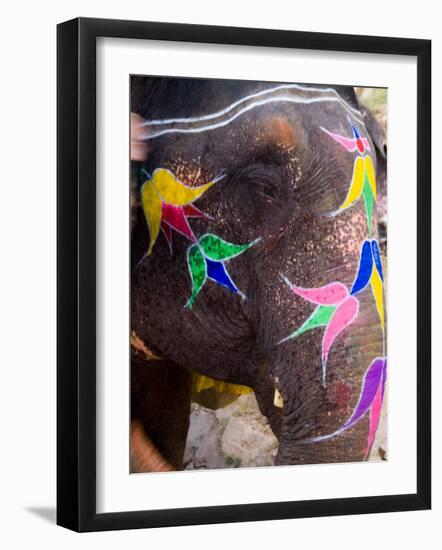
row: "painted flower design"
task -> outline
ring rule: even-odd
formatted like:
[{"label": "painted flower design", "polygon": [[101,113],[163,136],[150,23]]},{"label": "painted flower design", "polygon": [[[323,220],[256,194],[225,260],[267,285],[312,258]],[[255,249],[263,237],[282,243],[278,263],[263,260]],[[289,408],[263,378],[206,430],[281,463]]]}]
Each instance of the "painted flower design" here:
[{"label": "painted flower design", "polygon": [[303,324],[294,332],[279,342],[279,344],[300,336],[306,332],[319,327],[325,327],[322,343],[322,351],[321,358],[322,364],[323,382],[325,386],[327,363],[330,350],[334,342],[341,332],[353,323],[359,312],[359,302],[356,295],[365,289],[370,282],[380,319],[382,329],[384,329],[383,284],[383,276],[379,248],[376,240],[367,240],[362,244],[357,274],[354,282],[350,291],[343,283],[333,282],[319,288],[304,288],[292,284],[285,276],[281,275],[283,279],[289,286],[294,293],[311,303],[316,305],[315,309]]},{"label": "painted flower design", "polygon": [[338,335],[356,319],[359,311],[359,301],[353,296],[351,296],[346,286],[338,282],[331,283],[319,288],[303,288],[292,284],[284,276],[284,279],[290,287],[294,293],[317,306],[309,318],[303,323],[301,327],[280,342],[281,343],[299,336],[308,331],[318,327],[325,327],[322,343],[322,352],[321,356],[322,362],[323,383],[325,386],[326,380],[326,372],[328,355],[332,346]]},{"label": "painted flower design", "polygon": [[237,287],[231,278],[227,270],[225,263],[243,253],[256,243],[259,239],[247,244],[242,245],[238,245],[230,243],[213,234],[206,234],[195,244],[190,246],[188,250],[187,257],[188,267],[192,282],[192,293],[185,307],[191,309],[194,303],[196,297],[204,285],[207,279],[209,279],[237,294],[245,299],[244,295]]},{"label": "painted flower design", "polygon": [[335,213],[337,214],[353,205],[359,200],[362,194],[365,207],[369,234],[372,230],[372,225],[373,205],[377,198],[377,190],[375,172],[371,156],[368,154],[370,147],[368,140],[361,137],[355,125],[351,123],[353,134],[353,139],[333,133],[324,128],[320,128],[328,135],[348,151],[358,153],[354,160],[352,177],[349,189],[346,198]]},{"label": "painted flower design", "polygon": [[331,137],[340,144],[348,151],[351,152],[358,151],[362,156],[366,151],[370,151],[370,145],[368,139],[360,136],[358,131],[354,124],[350,122],[353,132],[353,137],[351,138],[345,137],[329,131],[322,127],[320,128],[324,131]]},{"label": "painted flower design", "polygon": [[157,239],[161,228],[172,252],[172,229],[192,241],[198,242],[189,224],[188,218],[192,217],[209,218],[192,203],[202,196],[216,181],[213,181],[197,187],[190,187],[177,180],[173,173],[166,169],[161,168],[154,171],[152,177],[146,180],[141,189],[142,205],[150,235],[150,243],[146,255],[150,255]]},{"label": "painted flower design", "polygon": [[387,372],[387,359],[377,357],[370,365],[364,374],[361,387],[360,395],[357,403],[352,413],[346,422],[333,433],[310,439],[309,442],[317,442],[332,438],[342,433],[350,428],[360,421],[369,412],[369,431],[367,444],[366,455],[370,452],[378,425],[384,397],[385,387]]},{"label": "painted flower design", "polygon": [[383,289],[384,281],[381,258],[379,247],[377,241],[373,239],[364,241],[361,249],[360,258],[357,275],[350,293],[353,297],[361,292],[370,284],[372,290],[380,320],[382,330],[384,330],[385,317],[383,299]]}]

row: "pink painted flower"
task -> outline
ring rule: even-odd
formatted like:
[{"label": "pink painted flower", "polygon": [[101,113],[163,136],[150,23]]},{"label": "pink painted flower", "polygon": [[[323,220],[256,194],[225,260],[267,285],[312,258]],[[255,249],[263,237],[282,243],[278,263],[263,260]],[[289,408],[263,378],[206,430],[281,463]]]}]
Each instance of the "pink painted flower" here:
[{"label": "pink painted flower", "polygon": [[359,311],[359,303],[356,297],[350,295],[346,286],[338,282],[334,282],[318,288],[304,288],[296,286],[289,282],[287,278],[283,277],[294,293],[312,303],[318,305],[310,317],[294,332],[279,342],[281,343],[299,336],[305,332],[318,327],[325,327],[322,343],[322,352],[321,357],[322,361],[323,383],[325,386],[326,376],[327,361],[330,350],[334,342],[341,332],[355,320]]},{"label": "pink painted flower", "polygon": [[321,356],[323,375],[323,382],[325,386],[327,362],[331,347],[341,332],[353,323],[359,313],[359,302],[356,295],[363,291],[370,283],[379,317],[382,330],[384,330],[383,279],[382,265],[379,248],[377,241],[367,239],[362,243],[356,276],[350,291],[343,283],[333,282],[317,288],[305,288],[292,284],[285,276],[281,276],[295,294],[317,306],[310,316],[299,328],[280,342],[281,343],[300,336],[304,333],[318,327],[325,327],[322,343],[322,352]]}]

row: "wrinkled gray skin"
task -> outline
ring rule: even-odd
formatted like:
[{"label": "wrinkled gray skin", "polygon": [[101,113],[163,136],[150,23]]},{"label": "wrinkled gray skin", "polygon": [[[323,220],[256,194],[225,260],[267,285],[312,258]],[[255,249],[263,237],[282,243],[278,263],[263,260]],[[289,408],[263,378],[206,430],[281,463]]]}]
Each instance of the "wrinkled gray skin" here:
[{"label": "wrinkled gray skin", "polygon": [[[202,185],[222,173],[226,175],[194,204],[214,220],[191,219],[192,228],[198,237],[209,231],[236,245],[262,238],[258,244],[228,263],[229,274],[246,297],[247,301],[208,280],[190,311],[184,308],[192,288],[185,257],[190,242],[175,232],[173,256],[161,233],[150,256],[137,265],[148,247],[149,233],[140,207],[132,237],[132,329],[149,347],[181,368],[190,369],[217,379],[253,387],[261,411],[267,418],[280,443],[275,464],[363,461],[367,451],[368,417],[340,436],[318,443],[305,443],[308,438],[334,432],[351,414],[359,395],[363,373],[375,357],[382,356],[382,333],[370,288],[360,294],[359,318],[336,339],[329,356],[326,387],[322,385],[321,346],[324,329],[318,328],[278,346],[278,342],[299,327],[315,307],[294,294],[280,277],[281,273],[300,287],[318,287],[337,280],[350,287],[355,277],[361,244],[369,236],[362,200],[337,217],[326,216],[344,201],[351,181],[354,157],[319,128],[351,137],[348,113],[338,101],[305,105],[280,102],[254,108],[225,127],[196,134],[171,134],[151,140],[147,169],[167,168],[188,185]],[[275,84],[220,81],[198,81],[142,78],[133,80],[132,110],[147,119],[196,116],[212,113],[249,94]],[[384,147],[383,135],[373,118],[366,113],[367,127],[357,123],[360,134],[370,139],[374,163]],[[352,88],[338,90],[350,103],[359,108]],[[284,400],[282,410],[272,405],[276,387]],[[144,420],[145,429],[149,431],[149,419]],[[160,449],[167,447],[156,441]]]}]

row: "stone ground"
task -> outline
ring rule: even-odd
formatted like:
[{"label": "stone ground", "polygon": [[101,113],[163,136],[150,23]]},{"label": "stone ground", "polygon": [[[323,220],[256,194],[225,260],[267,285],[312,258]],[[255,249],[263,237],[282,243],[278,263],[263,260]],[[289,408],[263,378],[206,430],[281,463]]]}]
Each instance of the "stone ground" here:
[{"label": "stone ground", "polygon": [[[186,470],[198,469],[272,466],[278,449],[278,442],[264,417],[260,414],[254,394],[250,394],[239,397],[236,401],[224,408],[216,410],[210,410],[196,403],[192,404],[190,426],[184,459],[184,466]],[[386,403],[384,403],[381,419],[369,459],[371,461],[386,460],[386,442],[387,432]]]},{"label": "stone ground", "polygon": [[278,443],[265,418],[260,414],[254,394],[241,396],[231,404],[223,408],[214,411],[193,402],[190,420],[190,426],[184,460],[185,469],[214,468],[225,468],[251,466],[272,466],[276,455]]},{"label": "stone ground", "polygon": [[[208,409],[196,403],[192,404],[189,430],[184,459],[185,469],[231,468],[258,466],[272,466],[277,452],[278,443],[266,420],[259,411],[254,394],[241,396],[228,406],[215,410]],[[357,88],[357,93],[361,102],[371,109],[385,129],[387,118],[387,97],[386,90]],[[369,461],[387,460],[387,399],[385,398],[380,420]],[[386,252],[386,237],[381,244],[382,251]],[[383,256],[384,273],[386,273],[386,257]],[[387,386],[385,396],[389,395]]]}]

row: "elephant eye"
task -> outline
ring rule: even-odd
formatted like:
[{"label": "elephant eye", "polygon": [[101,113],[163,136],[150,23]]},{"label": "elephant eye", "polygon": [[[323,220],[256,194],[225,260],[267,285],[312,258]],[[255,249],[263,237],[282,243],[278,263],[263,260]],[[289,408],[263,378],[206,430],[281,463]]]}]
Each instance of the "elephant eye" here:
[{"label": "elephant eye", "polygon": [[253,182],[256,194],[262,198],[266,202],[276,204],[278,201],[278,190],[275,184],[275,180],[268,178],[258,178]]},{"label": "elephant eye", "polygon": [[249,166],[238,174],[238,178],[243,185],[247,186],[247,192],[259,201],[269,205],[279,205],[282,189],[281,187],[282,179],[279,167],[271,164],[256,164]]}]

